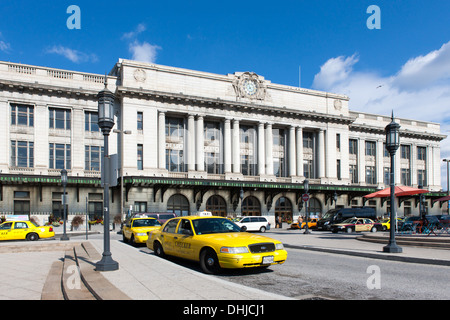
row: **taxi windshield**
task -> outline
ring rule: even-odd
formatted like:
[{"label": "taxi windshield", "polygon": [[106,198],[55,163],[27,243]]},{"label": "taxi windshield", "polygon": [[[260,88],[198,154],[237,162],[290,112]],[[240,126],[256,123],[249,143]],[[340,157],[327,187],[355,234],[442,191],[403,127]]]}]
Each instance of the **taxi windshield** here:
[{"label": "taxi windshield", "polygon": [[240,227],[234,223],[227,219],[223,218],[208,218],[206,219],[197,219],[192,221],[195,231],[197,235],[217,233],[240,232]]},{"label": "taxi windshield", "polygon": [[154,219],[137,219],[139,220],[134,220],[133,225],[133,227],[144,227],[157,226],[161,226],[160,222],[158,220]]}]

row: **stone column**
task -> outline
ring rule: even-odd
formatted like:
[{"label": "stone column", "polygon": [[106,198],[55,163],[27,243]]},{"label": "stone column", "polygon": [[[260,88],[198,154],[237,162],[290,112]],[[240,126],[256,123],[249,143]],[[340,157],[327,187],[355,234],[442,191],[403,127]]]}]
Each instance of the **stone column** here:
[{"label": "stone column", "polygon": [[266,174],[265,161],[265,138],[264,127],[264,123],[260,122],[258,125],[258,174],[261,176]]},{"label": "stone column", "polygon": [[288,151],[289,157],[289,175],[291,176],[295,176],[297,175],[296,171],[297,167],[296,160],[296,144],[295,137],[296,135],[294,126],[290,126],[289,131],[289,147]]},{"label": "stone column", "polygon": [[233,120],[233,135],[232,148],[233,168],[233,173],[240,173],[241,169],[240,158],[240,139],[239,124],[239,120]]},{"label": "stone column", "polygon": [[158,118],[158,168],[161,169],[166,169],[166,146],[165,125],[165,112],[161,111],[159,111]]},{"label": "stone column", "polygon": [[204,128],[203,116],[198,115],[197,119],[196,128],[196,157],[197,171],[205,171],[204,160],[204,136],[203,132]]},{"label": "stone column", "polygon": [[232,169],[232,148],[231,139],[232,141],[231,132],[231,123],[230,119],[225,119],[224,126],[224,169],[225,173],[231,173]]},{"label": "stone column", "polygon": [[297,160],[297,176],[304,176],[303,159],[303,128],[299,127],[297,129],[296,151],[297,155],[296,154]]},{"label": "stone column", "polygon": [[188,171],[195,171],[195,165],[196,153],[195,148],[196,150],[195,143],[195,122],[194,115],[188,115],[188,120],[187,141],[187,159]]}]

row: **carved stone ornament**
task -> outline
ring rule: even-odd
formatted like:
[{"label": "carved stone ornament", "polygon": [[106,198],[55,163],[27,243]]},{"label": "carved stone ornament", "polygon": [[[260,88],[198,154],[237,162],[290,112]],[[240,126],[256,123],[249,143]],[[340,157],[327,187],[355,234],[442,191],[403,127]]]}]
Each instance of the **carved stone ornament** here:
[{"label": "carved stone ornament", "polygon": [[136,69],[134,72],[134,77],[137,82],[145,82],[146,78],[146,72],[142,69]]},{"label": "carved stone ornament", "polygon": [[236,73],[235,76],[236,77],[233,82],[233,87],[238,98],[244,98],[260,100],[264,100],[266,96],[266,87],[263,80],[261,80],[259,76],[255,73],[251,72],[245,72],[243,73]]},{"label": "carved stone ornament", "polygon": [[336,99],[335,101],[334,99],[334,108],[337,110],[341,110],[342,106],[342,101],[340,99]]}]

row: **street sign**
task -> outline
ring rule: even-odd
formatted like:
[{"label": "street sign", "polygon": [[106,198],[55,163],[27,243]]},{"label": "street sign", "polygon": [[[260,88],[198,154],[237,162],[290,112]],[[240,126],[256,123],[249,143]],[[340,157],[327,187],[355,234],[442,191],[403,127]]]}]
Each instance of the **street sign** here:
[{"label": "street sign", "polygon": [[303,202],[308,202],[310,198],[309,196],[310,195],[306,193],[302,195],[302,198]]}]

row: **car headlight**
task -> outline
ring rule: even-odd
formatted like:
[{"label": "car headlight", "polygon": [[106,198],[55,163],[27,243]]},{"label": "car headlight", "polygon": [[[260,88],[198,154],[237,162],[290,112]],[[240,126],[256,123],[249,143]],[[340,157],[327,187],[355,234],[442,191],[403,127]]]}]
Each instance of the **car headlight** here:
[{"label": "car headlight", "polygon": [[222,247],[220,250],[221,253],[225,253],[236,254],[248,253],[249,251],[247,247]]},{"label": "car headlight", "polygon": [[326,225],[327,225],[331,222],[328,221],[323,224]]},{"label": "car headlight", "polygon": [[277,243],[276,246],[276,250],[283,250],[284,248],[283,244],[281,243]]},{"label": "car headlight", "polygon": [[139,236],[145,236],[148,234],[146,233],[137,233],[134,235]]}]

